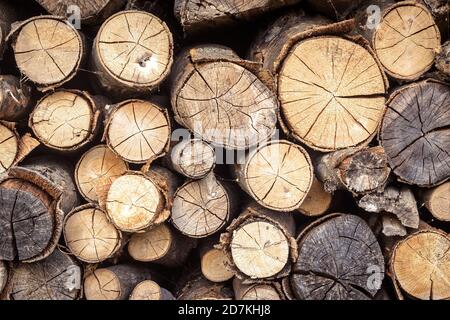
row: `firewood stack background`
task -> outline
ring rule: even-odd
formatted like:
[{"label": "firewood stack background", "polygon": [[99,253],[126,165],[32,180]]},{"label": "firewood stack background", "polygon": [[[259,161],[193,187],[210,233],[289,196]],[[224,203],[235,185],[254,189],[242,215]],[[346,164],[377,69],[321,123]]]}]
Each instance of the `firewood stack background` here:
[{"label": "firewood stack background", "polygon": [[336,0],[90,0],[0,0],[0,68],[0,288],[2,300],[52,299],[164,300],[177,299],[298,300],[305,299],[450,299],[450,83],[449,3],[444,0],[403,1],[381,0],[358,1]]}]

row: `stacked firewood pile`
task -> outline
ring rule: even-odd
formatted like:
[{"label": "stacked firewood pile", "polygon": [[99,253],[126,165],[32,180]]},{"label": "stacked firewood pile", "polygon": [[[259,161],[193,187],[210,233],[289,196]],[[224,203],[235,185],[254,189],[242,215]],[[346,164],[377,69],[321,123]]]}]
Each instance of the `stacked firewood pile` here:
[{"label": "stacked firewood pile", "polygon": [[191,299],[450,299],[450,83],[449,3],[444,0],[401,1],[385,0],[354,1],[340,0],[174,0],[62,0],[0,1],[0,244],[0,289],[2,299],[72,299],[144,300]]}]

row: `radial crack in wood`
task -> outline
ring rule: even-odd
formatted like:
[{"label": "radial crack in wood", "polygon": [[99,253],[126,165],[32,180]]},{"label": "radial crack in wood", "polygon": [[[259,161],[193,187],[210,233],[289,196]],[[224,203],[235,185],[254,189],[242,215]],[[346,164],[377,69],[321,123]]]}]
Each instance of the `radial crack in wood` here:
[{"label": "radial crack in wood", "polygon": [[12,130],[0,122],[0,174],[6,172],[15,162],[18,155],[19,149],[19,140],[17,134]]},{"label": "radial crack in wood", "polygon": [[281,289],[278,284],[272,283],[271,282],[255,283],[246,284],[241,280],[237,276],[233,280],[233,288],[235,295],[235,300],[251,300],[255,301],[260,300],[285,300],[281,293]]}]

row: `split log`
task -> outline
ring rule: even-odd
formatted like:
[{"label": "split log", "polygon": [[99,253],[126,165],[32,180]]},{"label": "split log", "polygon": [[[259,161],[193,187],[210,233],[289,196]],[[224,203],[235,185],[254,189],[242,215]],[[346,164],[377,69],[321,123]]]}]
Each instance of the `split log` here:
[{"label": "split log", "polygon": [[406,187],[398,188],[389,185],[382,193],[374,193],[365,195],[358,201],[358,205],[365,210],[369,212],[388,212],[395,215],[405,227],[417,229],[419,225],[419,214],[416,201],[414,195],[410,189]]},{"label": "split log", "polygon": [[398,243],[394,248],[390,263],[390,267],[392,278],[396,287],[399,298],[403,299],[403,292],[416,299],[429,300],[449,299],[450,295],[450,275],[448,271],[450,268],[450,239],[448,235],[444,233],[432,230],[423,230],[413,234]]},{"label": "split log", "polygon": [[16,160],[19,149],[19,138],[17,132],[5,125],[0,121],[0,174],[5,172],[13,165]]},{"label": "split log", "polygon": [[256,17],[273,10],[299,2],[301,0],[277,0],[273,1],[265,0],[238,1],[234,0],[219,1],[215,0],[210,1],[198,0],[176,0],[174,6],[174,12],[175,16],[182,26],[185,32],[191,33],[212,28],[230,25],[242,21],[250,21]]},{"label": "split log", "polygon": [[50,148],[61,151],[72,151],[80,149],[94,139],[99,129],[98,124],[101,113],[100,108],[89,94],[83,91],[62,89],[51,93],[39,100],[29,119],[29,126],[41,143]]},{"label": "split log", "polygon": [[171,220],[174,226],[182,233],[187,236],[195,238],[203,238],[213,234],[224,228],[235,215],[239,201],[231,184],[217,179],[212,172],[208,175],[204,179],[189,181],[179,188],[174,197]]},{"label": "split log", "polygon": [[66,22],[63,18],[55,16],[37,16],[29,19],[14,27],[9,36],[12,40],[12,47],[14,51],[14,56],[18,67],[21,73],[29,80],[33,82],[39,91],[48,91],[60,86],[73,78],[77,72],[83,59],[85,47],[81,34],[70,24]]},{"label": "split log", "polygon": [[169,267],[178,267],[184,264],[190,253],[192,248],[196,246],[196,241],[180,234],[167,224],[160,224],[143,233],[136,233],[131,236],[128,245],[128,252],[133,259],[143,262],[151,262]]},{"label": "split log", "polygon": [[388,236],[386,237],[400,236],[402,237],[407,235],[407,231],[405,227],[400,221],[398,218],[392,216],[387,214],[383,214],[381,218],[382,227],[382,231],[383,235]]},{"label": "split log", "polygon": [[275,212],[269,210],[256,204],[251,204],[245,209],[241,215],[231,223],[226,232],[221,235],[220,247],[227,253],[236,273],[236,276],[243,279],[264,279],[268,280],[277,278],[281,278],[290,273],[291,265],[296,259],[297,255],[297,250],[295,240],[293,237],[295,233],[295,223],[292,214]]},{"label": "split log", "polygon": [[436,56],[435,65],[438,70],[445,75],[445,76],[450,77],[450,41],[447,41],[442,45],[441,52]]},{"label": "split log", "polygon": [[171,292],[164,288],[162,288],[155,282],[151,280],[145,280],[136,285],[131,294],[128,300],[175,300],[175,298]]},{"label": "split log", "polygon": [[233,296],[232,290],[224,283],[217,283],[211,282],[206,279],[200,275],[196,275],[191,278],[177,294],[177,300],[232,300]]},{"label": "split log", "polygon": [[143,94],[155,90],[165,78],[169,74],[173,59],[173,45],[172,34],[164,22],[154,15],[143,11],[130,10],[128,11],[121,11],[108,18],[102,25],[94,41],[91,60],[92,66],[96,73],[98,82],[103,89],[117,95]]},{"label": "split log", "polygon": [[435,186],[450,178],[450,163],[448,151],[450,147],[450,110],[447,105],[450,97],[450,89],[448,85],[431,80],[426,80],[421,82],[411,84],[394,92],[387,103],[388,108],[385,113],[380,130],[380,141],[385,150],[389,164],[395,174],[403,181],[407,183],[425,187]]},{"label": "split log", "polygon": [[235,172],[240,186],[244,190],[261,205],[267,208],[278,211],[290,211],[298,209],[306,197],[311,187],[313,179],[313,167],[308,153],[300,146],[285,140],[271,141],[252,150],[246,155],[244,159],[239,159],[238,163],[235,167]]},{"label": "split log", "polygon": [[17,20],[17,12],[14,6],[12,6],[10,2],[6,1],[2,1],[0,4],[0,62],[3,58],[3,54],[7,46],[6,39],[11,29],[11,25]]},{"label": "split log", "polygon": [[75,300],[79,298],[81,294],[81,286],[82,272],[75,259],[57,249],[48,257],[44,260],[32,263],[15,263],[10,270],[10,277],[5,292],[6,299],[11,300]]},{"label": "split log", "polygon": [[201,243],[199,247],[200,259],[201,271],[204,277],[210,281],[215,282],[222,282],[227,281],[233,278],[234,273],[231,267],[231,263],[227,254],[222,250],[215,247],[216,244],[218,243],[219,237],[208,237]]},{"label": "split log", "polygon": [[84,283],[84,292],[86,300],[127,300],[135,287],[138,284],[145,280],[152,280],[152,275],[149,269],[140,266],[124,264],[122,265],[116,265],[105,268],[97,269],[85,278]]},{"label": "split log", "polygon": [[80,260],[89,263],[99,263],[113,256],[119,249],[121,245],[121,234],[108,219],[106,213],[101,209],[93,205],[88,204],[76,208],[68,214],[65,218],[63,226],[63,231],[65,242],[72,254]]},{"label": "split log", "polygon": [[329,209],[331,205],[333,197],[331,193],[325,191],[324,186],[322,182],[315,178],[314,178],[310,189],[305,198],[298,211],[307,216],[316,217],[325,214]]},{"label": "split log", "polygon": [[240,59],[230,48],[216,45],[203,45],[184,50],[177,59],[174,65],[172,75],[171,100],[176,122],[187,128],[206,141],[230,149],[245,149],[266,140],[274,134],[278,107],[277,99],[268,87],[271,78],[260,69],[260,65]]},{"label": "split log", "polygon": [[246,284],[236,276],[233,280],[233,288],[236,301],[237,300],[284,300],[283,294],[280,285],[274,282],[260,283],[252,283]]},{"label": "split log", "polygon": [[9,121],[16,121],[21,120],[27,116],[31,107],[31,98],[32,88],[27,84],[20,82],[20,79],[12,75],[0,75],[0,120]]},{"label": "split log", "polygon": [[356,9],[360,6],[363,1],[364,0],[307,0],[308,5],[315,11],[335,20],[342,20],[346,18]]},{"label": "split log", "polygon": [[[126,0],[88,0],[90,1],[82,0],[60,0],[56,1],[52,0],[36,0],[46,11],[53,15],[60,16],[69,16],[72,14],[77,14],[75,6],[79,9],[80,18],[83,23],[90,24],[97,23],[102,21],[121,8],[125,4]],[[78,16],[74,17],[78,19]]]},{"label": "split log", "polygon": [[383,191],[389,177],[391,170],[388,165],[387,157],[382,147],[377,146],[369,148],[350,148],[323,155],[318,161],[317,172],[319,179],[323,181],[325,185],[325,190],[332,193],[337,190],[347,190],[357,195],[378,191]]},{"label": "split log", "polygon": [[171,128],[167,110],[161,108],[155,104],[147,101],[133,99],[124,101],[115,106],[108,118],[106,124],[104,139],[111,150],[127,162],[141,164],[146,162],[150,162],[164,154],[167,150],[169,145]]},{"label": "split log", "polygon": [[8,270],[6,264],[2,261],[0,261],[0,296],[6,284],[8,277]]},{"label": "split log", "polygon": [[443,221],[450,221],[450,181],[443,184],[432,189],[426,190],[423,194],[423,200],[425,206],[436,219]]},{"label": "split log", "polygon": [[297,299],[344,300],[349,299],[353,300],[372,299],[380,288],[384,275],[384,259],[379,244],[366,222],[357,216],[344,214],[336,214],[327,216],[314,222],[301,232],[297,240],[298,244],[299,255],[291,276],[291,285]]},{"label": "split log", "polygon": [[125,174],[128,169],[127,163],[117,156],[105,145],[99,145],[92,148],[82,155],[75,168],[75,180],[79,191],[84,198],[88,201],[98,203],[105,203],[107,194],[111,184],[115,179]]}]

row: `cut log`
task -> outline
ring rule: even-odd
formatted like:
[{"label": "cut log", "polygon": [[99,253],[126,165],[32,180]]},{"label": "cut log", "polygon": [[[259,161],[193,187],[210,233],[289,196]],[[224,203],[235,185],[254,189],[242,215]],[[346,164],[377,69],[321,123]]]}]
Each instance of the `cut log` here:
[{"label": "cut log", "polygon": [[206,142],[200,139],[184,139],[184,140],[174,145],[168,154],[167,161],[171,168],[177,172],[191,179],[200,179],[204,177],[214,169],[215,165],[215,150]]},{"label": "cut log", "polygon": [[106,124],[105,133],[105,139],[107,144],[111,149],[115,153],[128,162],[141,164],[146,162],[150,162],[164,154],[168,148],[171,129],[167,110],[147,101],[133,99],[122,102],[117,105],[110,114]]},{"label": "cut log", "polygon": [[57,249],[48,257],[44,260],[32,263],[16,263],[10,270],[10,277],[5,292],[7,300],[75,300],[79,298],[81,294],[81,286],[82,272],[80,267],[73,258]]},{"label": "cut log", "polygon": [[85,278],[84,283],[84,292],[86,300],[127,300],[135,287],[138,284],[145,280],[151,280],[152,276],[150,270],[141,266],[124,264],[122,265],[116,265],[105,268],[97,269]]},{"label": "cut log", "polygon": [[175,0],[174,9],[175,16],[182,26],[185,32],[191,33],[218,27],[223,26],[227,26],[242,21],[252,21],[252,19],[269,11],[285,6],[295,4],[301,0],[254,0],[246,1],[230,0],[220,1],[214,0],[210,1],[196,0]]},{"label": "cut log", "polygon": [[39,16],[28,19],[17,26],[11,31],[12,45],[16,62],[19,69],[24,76],[35,84],[39,91],[44,91],[51,90],[62,85],[72,79],[78,71],[84,55],[85,46],[81,35],[72,25],[68,23],[62,18],[55,16]]},{"label": "cut log", "polygon": [[447,105],[450,97],[450,86],[431,80],[426,80],[421,82],[412,84],[402,88],[393,93],[387,104],[388,107],[384,116],[380,130],[380,141],[385,150],[389,164],[395,174],[403,181],[410,184],[427,187],[438,185],[450,177],[450,157],[447,150],[450,150],[450,110]]},{"label": "cut log", "polygon": [[417,229],[419,225],[419,214],[416,201],[414,195],[410,189],[406,187],[398,188],[389,185],[382,193],[374,193],[365,195],[358,201],[358,205],[365,210],[369,212],[387,212],[395,215],[405,227]]},{"label": "cut log", "polygon": [[238,277],[244,279],[268,279],[281,278],[289,274],[292,262],[296,260],[297,255],[295,241],[293,237],[295,232],[295,224],[292,213],[280,213],[271,211],[256,204],[250,204],[243,212],[227,229],[227,232],[222,234],[220,243],[221,247],[228,255]]},{"label": "cut log", "polygon": [[315,178],[314,177],[311,188],[307,194],[305,198],[298,211],[305,215],[314,217],[322,215],[326,213],[329,209],[331,205],[333,197],[331,193],[325,191],[324,186],[322,182]]},{"label": "cut log", "polygon": [[63,231],[65,242],[72,254],[80,260],[89,263],[99,263],[111,257],[117,252],[121,245],[121,234],[108,219],[106,213],[101,209],[93,205],[88,204],[74,209],[65,217]]},{"label": "cut log", "polygon": [[19,140],[18,136],[16,132],[5,125],[0,121],[0,174],[5,172],[13,165],[16,160],[19,150]]},{"label": "cut log", "polygon": [[390,269],[394,283],[410,296],[417,299],[428,300],[447,300],[450,296],[450,275],[448,271],[450,268],[450,239],[448,235],[441,232],[430,230],[424,230],[413,234],[401,241],[395,246],[390,263]]},{"label": "cut log", "polygon": [[222,282],[227,281],[233,278],[234,273],[231,267],[231,263],[227,254],[222,250],[214,247],[218,243],[219,237],[213,237],[205,238],[199,247],[200,259],[201,271],[204,277],[210,281],[215,282]]},{"label": "cut log", "polygon": [[189,181],[179,188],[175,195],[172,210],[172,223],[180,232],[190,237],[197,238],[203,238],[218,232],[226,226],[236,213],[236,208],[238,204],[238,199],[235,199],[237,194],[233,192],[232,186],[224,181],[219,180],[212,173],[200,180]]},{"label": "cut log", "polygon": [[278,211],[290,211],[298,209],[306,197],[311,187],[313,179],[313,167],[308,153],[300,146],[285,140],[271,141],[252,150],[246,155],[244,159],[239,159],[238,163],[235,167],[235,172],[240,186],[244,190],[261,205],[270,209]]},{"label": "cut log", "polygon": [[386,237],[400,236],[402,237],[407,235],[407,231],[405,227],[400,221],[399,219],[390,215],[384,214],[383,214],[381,218],[382,228],[382,232]]},{"label": "cut log", "polygon": [[355,9],[359,7],[363,0],[307,0],[308,5],[315,11],[335,20],[342,20],[348,17]]},{"label": "cut log", "polygon": [[75,6],[78,8],[80,16],[82,22],[88,24],[99,23],[121,8],[125,4],[126,0],[88,0],[90,1],[82,0],[60,0],[56,1],[52,0],[36,0],[45,10],[51,14],[58,16],[69,16],[72,14],[79,13],[74,11]]},{"label": "cut log", "polygon": [[20,82],[20,79],[12,75],[0,75],[0,120],[9,121],[16,121],[21,120],[27,116],[31,107],[31,98],[32,88],[27,84]]},{"label": "cut log", "polygon": [[196,241],[180,234],[167,224],[160,224],[143,233],[136,233],[131,236],[128,245],[128,252],[133,259],[143,262],[151,262],[169,267],[178,267],[184,264],[189,255],[192,248],[196,246]]},{"label": "cut log", "polygon": [[101,114],[98,106],[88,93],[76,90],[71,90],[63,89],[51,93],[42,98],[37,104],[30,116],[29,125],[40,142],[50,148],[61,151],[70,151],[77,150],[84,146],[93,140],[98,131],[98,121]]},{"label": "cut log", "polygon": [[450,6],[447,0],[421,0],[426,6],[431,13],[440,31],[441,35],[441,39],[448,39],[450,35]]},{"label": "cut log", "polygon": [[232,300],[233,296],[232,290],[224,283],[216,283],[208,281],[207,279],[200,275],[193,276],[177,294],[177,300]]},{"label": "cut log", "polygon": [[0,261],[0,296],[5,286],[8,279],[8,270],[6,264],[2,261]]},{"label": "cut log", "polygon": [[15,7],[11,5],[11,3],[7,1],[2,1],[0,4],[0,62],[3,58],[3,54],[6,49],[7,45],[7,36],[11,30],[11,26],[13,22],[17,21],[17,12]]},{"label": "cut log", "polygon": [[117,156],[105,145],[99,145],[92,148],[82,155],[76,166],[75,173],[75,179],[78,189],[83,197],[88,201],[99,203],[104,203],[111,184],[115,179],[125,174],[128,169],[127,163]]},{"label": "cut log", "polygon": [[92,53],[92,65],[96,73],[98,82],[102,88],[116,95],[126,95],[140,93],[144,94],[156,89],[169,73],[173,59],[173,45],[172,34],[164,22],[157,17],[144,11],[131,10],[127,11],[121,11],[108,18],[102,25],[94,41]]},{"label": "cut log", "polygon": [[340,300],[357,300],[372,299],[380,288],[384,275],[384,259],[377,240],[367,224],[359,216],[340,214],[327,216],[312,223],[298,236],[299,255],[291,276],[291,285],[297,299]]},{"label": "cut log", "polygon": [[233,280],[233,286],[235,298],[237,300],[284,300],[281,288],[279,284],[273,282],[261,283],[252,283],[246,284],[236,276]]},{"label": "cut log", "polygon": [[259,79],[261,72],[260,65],[242,60],[230,48],[214,45],[205,45],[187,49],[182,52],[176,61],[172,74],[171,101],[176,121],[208,142],[231,149],[245,149],[266,140],[274,134],[277,118],[278,103],[276,97],[268,88],[263,78]]},{"label": "cut log", "polygon": [[450,221],[450,181],[443,184],[432,189],[426,190],[423,194],[423,199],[425,206],[436,219],[443,221]]},{"label": "cut log", "polygon": [[450,41],[446,41],[442,46],[441,51],[436,57],[435,65],[437,69],[441,72],[446,76],[450,77]]},{"label": "cut log", "polygon": [[129,300],[175,300],[173,294],[166,289],[162,288],[155,282],[151,280],[145,280],[136,285],[131,294]]}]

